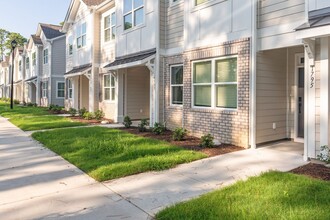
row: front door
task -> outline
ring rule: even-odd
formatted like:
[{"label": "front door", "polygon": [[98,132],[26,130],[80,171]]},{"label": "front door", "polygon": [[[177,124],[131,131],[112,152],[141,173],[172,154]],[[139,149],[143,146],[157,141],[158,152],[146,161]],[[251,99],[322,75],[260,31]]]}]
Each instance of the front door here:
[{"label": "front door", "polygon": [[300,138],[304,138],[304,71],[304,67],[299,67],[298,70],[298,110],[298,117],[297,124],[298,122],[297,131],[298,129],[297,137]]}]

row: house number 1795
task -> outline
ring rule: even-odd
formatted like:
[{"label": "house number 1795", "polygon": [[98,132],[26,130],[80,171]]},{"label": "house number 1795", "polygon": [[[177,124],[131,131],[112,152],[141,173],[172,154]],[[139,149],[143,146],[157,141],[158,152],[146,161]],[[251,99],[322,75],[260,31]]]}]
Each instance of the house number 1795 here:
[{"label": "house number 1795", "polygon": [[315,77],[314,66],[311,66],[311,76],[310,81],[311,79],[310,84],[310,88],[313,88],[315,84]]}]

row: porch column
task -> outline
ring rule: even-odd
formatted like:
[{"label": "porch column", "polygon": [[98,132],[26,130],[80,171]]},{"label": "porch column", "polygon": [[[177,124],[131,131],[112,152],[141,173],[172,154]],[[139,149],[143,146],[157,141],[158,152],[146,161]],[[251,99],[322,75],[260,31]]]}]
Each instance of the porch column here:
[{"label": "porch column", "polygon": [[117,84],[116,88],[117,100],[117,106],[116,113],[115,122],[119,122],[119,123],[123,122],[124,118],[124,105],[125,97],[124,99],[125,91],[125,74],[122,70],[118,70],[117,73]]},{"label": "porch column", "polygon": [[328,139],[329,133],[329,39],[330,38],[326,37],[325,38],[321,38],[321,44],[320,49],[321,47],[320,56],[320,146],[327,145],[329,145],[329,137]]},{"label": "porch column", "polygon": [[316,104],[315,97],[315,57],[315,40],[306,39],[304,40],[305,54],[305,101],[304,128],[304,135],[305,139],[304,144],[304,159],[306,160],[309,158],[315,158],[315,148],[316,142],[315,144],[316,139],[315,130],[316,132],[315,124],[316,120],[315,113],[316,113],[315,109]]},{"label": "porch column", "polygon": [[157,66],[156,58],[152,59],[146,64],[146,65],[150,71],[150,118],[149,123],[151,127],[155,124],[154,123],[159,121],[158,118],[158,108],[159,110],[158,103],[158,77],[159,79],[157,72],[158,69]]}]

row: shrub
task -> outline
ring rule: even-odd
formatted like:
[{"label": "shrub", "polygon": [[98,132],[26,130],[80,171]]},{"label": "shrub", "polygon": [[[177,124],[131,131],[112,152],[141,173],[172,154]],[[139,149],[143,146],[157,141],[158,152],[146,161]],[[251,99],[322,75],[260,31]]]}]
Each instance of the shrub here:
[{"label": "shrub", "polygon": [[147,127],[149,123],[148,123],[147,119],[142,119],[140,123],[138,124],[138,128],[139,132],[145,132],[147,130],[146,125]]},{"label": "shrub", "polygon": [[79,109],[78,113],[80,117],[83,117],[84,115],[87,111],[88,110],[84,107],[80,109]]},{"label": "shrub", "polygon": [[70,108],[69,111],[70,116],[74,117],[75,115],[76,117],[77,112],[78,111],[74,108]]},{"label": "shrub", "polygon": [[32,105],[33,107],[37,107],[38,106],[37,103],[33,103]]},{"label": "shrub", "polygon": [[126,128],[130,128],[132,124],[131,118],[129,116],[125,116],[124,118],[124,122],[123,123],[125,127]]},{"label": "shrub", "polygon": [[208,134],[201,137],[201,139],[200,146],[203,147],[207,147],[209,148],[214,147],[214,137],[210,134]]},{"label": "shrub", "polygon": [[183,128],[176,128],[173,133],[173,140],[178,141],[182,141],[186,135],[187,134],[187,130]]},{"label": "shrub", "polygon": [[319,159],[321,161],[328,163],[330,163],[330,150],[328,146],[321,146],[320,153],[317,157],[317,159]]},{"label": "shrub", "polygon": [[18,100],[13,100],[14,105],[15,104],[19,104],[21,102]]},{"label": "shrub", "polygon": [[104,112],[102,110],[98,110],[94,113],[95,119],[100,120],[105,116]]},{"label": "shrub", "polygon": [[91,112],[86,111],[83,115],[83,118],[87,120],[92,120],[94,118],[94,114]]},{"label": "shrub", "polygon": [[28,105],[27,104],[24,100],[22,104],[24,105],[22,106],[24,106]]},{"label": "shrub", "polygon": [[163,133],[166,129],[166,126],[165,128],[164,124],[156,122],[154,125],[153,129],[152,130],[153,133],[157,135],[159,135]]},{"label": "shrub", "polygon": [[62,109],[62,107],[58,105],[55,105],[51,104],[48,109],[54,113],[58,114],[61,113]]},{"label": "shrub", "polygon": [[55,106],[54,104],[50,104],[48,108],[48,110],[52,110],[56,107]]}]

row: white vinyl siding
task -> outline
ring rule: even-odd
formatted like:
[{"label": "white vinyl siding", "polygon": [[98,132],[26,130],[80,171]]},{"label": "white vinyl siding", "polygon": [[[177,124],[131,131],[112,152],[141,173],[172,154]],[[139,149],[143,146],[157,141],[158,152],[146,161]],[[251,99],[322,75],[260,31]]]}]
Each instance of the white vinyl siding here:
[{"label": "white vinyl siding", "polygon": [[175,65],[171,66],[171,104],[174,105],[183,105],[183,65]]},{"label": "white vinyl siding", "polygon": [[214,59],[194,62],[193,65],[193,95],[192,93],[194,107],[202,107],[223,108],[236,109],[237,107],[238,94],[237,91],[237,57],[229,57],[231,58],[218,59]]}]

